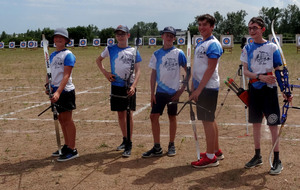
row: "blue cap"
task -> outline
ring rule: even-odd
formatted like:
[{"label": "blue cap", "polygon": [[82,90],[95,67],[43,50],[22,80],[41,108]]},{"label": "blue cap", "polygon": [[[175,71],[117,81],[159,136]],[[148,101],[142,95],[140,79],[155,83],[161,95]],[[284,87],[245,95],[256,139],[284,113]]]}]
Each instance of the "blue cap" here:
[{"label": "blue cap", "polygon": [[117,31],[122,31],[126,33],[129,33],[129,30],[127,26],[123,25],[119,25],[115,30],[115,34]]},{"label": "blue cap", "polygon": [[169,27],[165,27],[163,31],[161,31],[161,34],[168,33],[170,33],[174,35],[175,37],[176,35],[176,30],[171,26],[167,26]]}]

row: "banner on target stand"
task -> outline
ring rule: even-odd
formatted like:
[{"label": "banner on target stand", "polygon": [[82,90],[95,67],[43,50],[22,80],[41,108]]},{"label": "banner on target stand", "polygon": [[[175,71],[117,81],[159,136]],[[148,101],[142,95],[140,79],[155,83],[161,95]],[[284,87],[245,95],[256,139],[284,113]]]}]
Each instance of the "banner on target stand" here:
[{"label": "banner on target stand", "polygon": [[69,43],[65,46],[69,47],[74,47],[74,39],[70,39]]},{"label": "banner on target stand", "polygon": [[177,37],[177,45],[185,45],[185,42],[186,36],[181,36]]},{"label": "banner on target stand", "polygon": [[96,47],[100,46],[101,40],[100,38],[96,39],[93,39],[93,46]]},{"label": "banner on target stand", "polygon": [[200,35],[194,35],[193,38],[192,43],[194,46],[198,46],[196,45],[203,40],[203,37]]},{"label": "banner on target stand", "polygon": [[107,46],[111,46],[115,44],[115,39],[113,38],[108,38],[107,41]]},{"label": "banner on target stand", "polygon": [[233,36],[234,35],[221,35],[220,39],[222,47],[225,48],[230,48],[234,47]]},{"label": "banner on target stand", "polygon": [[[282,34],[276,34],[277,40],[279,43],[282,48]],[[275,39],[272,34],[269,34],[269,41],[275,43],[276,43],[275,40]]]},{"label": "banner on target stand", "polygon": [[15,42],[9,42],[9,48],[14,49],[15,47]]},{"label": "banner on target stand", "polygon": [[80,39],[79,42],[79,46],[82,47],[86,47],[87,45],[87,39]]}]

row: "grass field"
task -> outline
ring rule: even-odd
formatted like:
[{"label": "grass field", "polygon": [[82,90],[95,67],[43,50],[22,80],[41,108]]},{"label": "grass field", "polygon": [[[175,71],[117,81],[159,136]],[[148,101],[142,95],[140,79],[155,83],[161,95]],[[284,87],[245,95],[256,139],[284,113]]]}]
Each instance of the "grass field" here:
[{"label": "grass field", "polygon": [[[271,144],[269,131],[267,127],[263,127],[262,152],[264,165],[248,170],[243,169],[245,163],[252,157],[254,152],[251,125],[247,127],[245,119],[245,109],[243,105],[233,92],[229,93],[223,106],[220,106],[227,94],[227,88],[223,82],[228,76],[235,78],[238,83],[240,78],[236,74],[240,64],[239,58],[241,51],[237,44],[231,53],[225,53],[221,58],[219,69],[221,84],[217,112],[219,114],[216,120],[219,126],[220,145],[226,157],[217,168],[195,169],[190,166],[190,162],[196,160],[196,156],[192,128],[189,122],[189,110],[185,108],[178,118],[178,128],[176,140],[177,155],[173,157],[166,157],[145,159],[141,158],[141,154],[151,148],[153,144],[150,119],[150,75],[151,71],[148,66],[151,55],[158,47],[153,48],[143,47],[139,49],[143,60],[141,66],[142,74],[138,85],[137,100],[137,110],[134,114],[133,148],[131,157],[127,159],[121,157],[121,153],[114,150],[121,143],[122,137],[117,120],[117,114],[110,111],[109,99],[110,85],[98,69],[95,61],[105,47],[97,48],[92,47],[71,49],[77,59],[73,72],[73,80],[76,87],[76,98],[77,108],[73,114],[74,119],[77,130],[76,146],[80,155],[77,159],[64,163],[59,163],[49,155],[56,149],[56,142],[52,114],[50,110],[38,118],[37,115],[49,106],[48,98],[44,93],[44,87],[46,71],[42,49],[33,50],[19,49],[14,50],[6,49],[0,51],[0,159],[0,189],[150,189],[300,189],[300,184],[298,155],[300,143],[300,129],[299,110],[289,109],[288,118],[281,139],[281,157],[284,167],[282,174],[278,176],[272,176],[268,175],[269,166],[268,159]],[[297,54],[295,44],[285,44],[283,47],[289,71],[291,84],[299,84],[300,71],[298,67],[300,63],[300,54]],[[168,119],[165,112],[161,118],[161,142],[165,152],[168,142]],[[197,121],[197,126],[201,149],[205,151],[205,142],[202,124]],[[300,106],[299,89],[294,89],[294,95],[293,106]],[[187,100],[187,92],[180,97],[182,101]],[[109,68],[109,62],[106,58],[104,64]],[[55,50],[50,48],[50,53]],[[185,51],[187,47],[181,47]]]}]

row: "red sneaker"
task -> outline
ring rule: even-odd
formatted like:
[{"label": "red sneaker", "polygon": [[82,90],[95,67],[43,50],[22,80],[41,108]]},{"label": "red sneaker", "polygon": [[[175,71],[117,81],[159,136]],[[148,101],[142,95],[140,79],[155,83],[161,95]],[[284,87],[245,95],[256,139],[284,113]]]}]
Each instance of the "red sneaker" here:
[{"label": "red sneaker", "polygon": [[[218,152],[215,153],[215,154],[217,158],[217,160],[223,160],[224,158],[223,151],[222,153],[221,149],[219,149]],[[202,152],[204,153],[200,153],[200,159],[204,157],[205,154],[206,156],[206,152]]]},{"label": "red sneaker", "polygon": [[192,166],[196,168],[203,168],[210,167],[214,167],[219,165],[219,163],[216,156],[215,155],[213,159],[209,159],[206,155],[206,153],[199,161],[195,161],[191,163]]}]

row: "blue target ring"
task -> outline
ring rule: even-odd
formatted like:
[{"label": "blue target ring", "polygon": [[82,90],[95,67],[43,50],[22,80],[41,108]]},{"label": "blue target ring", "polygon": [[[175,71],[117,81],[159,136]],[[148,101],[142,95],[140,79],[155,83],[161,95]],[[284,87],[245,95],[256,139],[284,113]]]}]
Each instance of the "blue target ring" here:
[{"label": "blue target ring", "polygon": [[115,42],[111,39],[109,39],[108,42],[109,45],[113,45],[114,43]]},{"label": "blue target ring", "polygon": [[10,42],[9,45],[10,48],[14,48],[15,47],[15,43],[14,42]]},{"label": "blue target ring", "polygon": [[149,43],[151,44],[149,45],[154,45],[156,41],[154,38],[150,38]]},{"label": "blue target ring", "polygon": [[25,48],[26,46],[26,42],[21,42],[20,45],[21,48]]},{"label": "blue target ring", "polygon": [[0,48],[4,48],[4,43],[1,42],[0,44]]},{"label": "blue target ring", "polygon": [[230,39],[226,37],[226,38],[223,39],[223,44],[228,45],[230,44],[231,40]]}]

